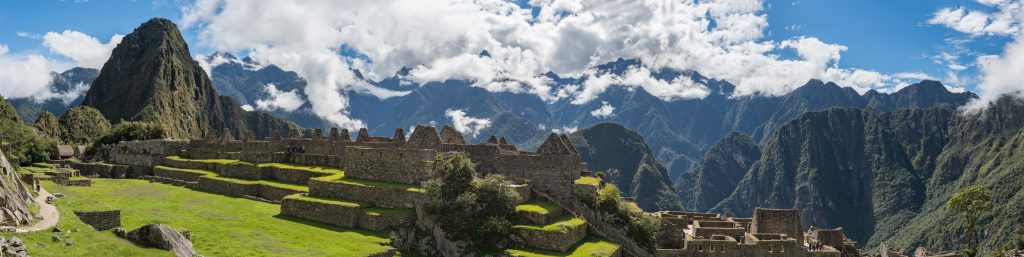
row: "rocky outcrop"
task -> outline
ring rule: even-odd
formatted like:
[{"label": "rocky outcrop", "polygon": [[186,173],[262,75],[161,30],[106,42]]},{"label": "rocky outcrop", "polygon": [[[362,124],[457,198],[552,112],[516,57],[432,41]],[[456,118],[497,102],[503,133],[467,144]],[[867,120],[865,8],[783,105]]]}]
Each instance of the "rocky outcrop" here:
[{"label": "rocky outcrop", "polygon": [[170,251],[179,257],[190,257],[197,256],[190,239],[166,225],[160,224],[148,224],[126,233],[125,238],[138,245],[146,247],[153,247]]},{"label": "rocky outcrop", "polygon": [[0,183],[0,219],[0,225],[11,226],[26,225],[32,223],[35,219],[31,214],[28,206],[33,203],[32,197],[28,189],[18,178],[14,170],[2,152],[0,152]]},{"label": "rocky outcrop", "polygon": [[19,257],[28,257],[29,255],[26,247],[19,237],[13,236],[10,239],[0,236],[0,251],[0,256]]}]

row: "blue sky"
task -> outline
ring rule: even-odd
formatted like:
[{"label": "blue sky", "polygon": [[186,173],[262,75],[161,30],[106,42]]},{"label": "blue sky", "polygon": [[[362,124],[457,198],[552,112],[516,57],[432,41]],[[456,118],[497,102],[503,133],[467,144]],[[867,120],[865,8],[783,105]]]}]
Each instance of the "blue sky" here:
[{"label": "blue sky", "polygon": [[[926,24],[936,11],[943,7],[965,6],[982,10],[992,9],[970,1],[932,0],[786,1],[767,1],[765,9],[769,25],[764,32],[766,40],[780,41],[800,37],[815,37],[826,43],[847,46],[840,63],[843,67],[878,71],[884,73],[919,72],[941,79],[945,78],[948,63],[936,62],[942,52],[953,53],[958,62],[969,67],[957,74],[968,78],[977,74],[977,68],[969,66],[977,56],[985,54],[998,54],[1011,38],[998,36],[969,37],[944,26]],[[93,1],[84,2],[64,1],[3,1],[0,5],[0,44],[8,46],[12,55],[41,54],[56,59],[64,58],[49,51],[36,36],[52,31],[74,30],[85,33],[105,42],[114,34],[127,34],[140,23],[152,17],[166,17],[177,21],[182,17],[179,1]],[[197,29],[193,27],[184,32],[194,54],[207,54],[215,49],[196,43]],[[794,56],[792,49],[775,52],[786,58]],[[956,39],[965,40],[961,45],[951,43]],[[966,84],[967,89],[971,89],[974,85]]]}]

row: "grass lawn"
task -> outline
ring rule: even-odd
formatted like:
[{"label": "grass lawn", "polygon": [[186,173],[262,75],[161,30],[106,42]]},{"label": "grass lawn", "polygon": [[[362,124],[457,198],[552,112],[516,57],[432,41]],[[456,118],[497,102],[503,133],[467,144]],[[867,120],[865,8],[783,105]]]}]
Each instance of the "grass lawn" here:
[{"label": "grass lawn", "polygon": [[564,253],[560,252],[535,249],[511,249],[506,251],[510,256],[533,257],[559,257],[563,256],[580,257],[587,257],[591,256],[595,257],[610,256],[619,248],[619,245],[608,241],[603,241],[596,237],[586,237],[583,241],[568,252]]},{"label": "grass lawn", "polygon": [[259,167],[273,167],[285,169],[301,170],[320,173],[339,174],[344,174],[344,171],[336,168],[320,166],[301,166],[289,164],[281,163],[262,163],[256,165]]},{"label": "grass lawn", "polygon": [[204,163],[225,164],[234,164],[251,165],[252,163],[242,161],[235,159],[188,159],[177,156],[170,156],[166,159],[183,161],[198,162]]},{"label": "grass lawn", "polygon": [[[407,191],[425,193],[425,189],[418,185],[412,184],[407,184],[383,181],[370,180],[366,180],[344,177],[338,177],[332,181],[358,186],[383,188],[403,190]],[[323,178],[328,179],[334,178],[335,176]]]},{"label": "grass lawn", "polygon": [[586,221],[583,219],[578,217],[574,217],[570,215],[564,215],[558,219],[550,224],[545,225],[541,226],[524,224],[526,225],[515,225],[514,228],[519,229],[525,229],[540,230],[560,232],[568,232],[569,230],[577,228],[586,224]]},{"label": "grass lawn", "polygon": [[600,185],[600,179],[596,177],[584,176],[583,176],[573,182],[576,184],[580,184],[589,185],[595,186],[595,187]]},{"label": "grass lawn", "polygon": [[517,205],[515,211],[518,212],[529,212],[544,215],[560,211],[562,208],[555,204],[548,202],[541,201],[535,200],[531,200],[521,204]]},{"label": "grass lawn", "polygon": [[169,252],[137,247],[126,241],[116,238],[111,231],[97,232],[81,222],[71,211],[77,209],[99,210],[104,209],[120,209],[122,213],[122,226],[128,230],[152,223],[168,224],[177,230],[191,229],[196,251],[205,256],[362,256],[387,250],[381,244],[389,241],[386,231],[375,231],[341,228],[279,215],[280,205],[195,191],[184,188],[141,180],[121,179],[93,179],[92,187],[61,187],[45,181],[44,186],[53,193],[61,193],[66,196],[58,200],[57,204],[62,216],[59,226],[66,231],[74,227],[81,231],[70,233],[75,246],[69,247],[51,241],[52,232],[40,232],[17,235],[27,243],[31,256],[160,256],[172,256]]}]

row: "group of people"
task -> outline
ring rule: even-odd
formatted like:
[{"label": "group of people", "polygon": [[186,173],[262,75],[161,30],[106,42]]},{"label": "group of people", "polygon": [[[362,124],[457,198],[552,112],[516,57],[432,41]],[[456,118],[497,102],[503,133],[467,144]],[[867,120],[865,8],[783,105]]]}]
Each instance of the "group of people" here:
[{"label": "group of people", "polygon": [[821,243],[814,243],[809,245],[808,244],[808,249],[812,251],[817,251],[824,250],[824,247],[825,245]]},{"label": "group of people", "polygon": [[297,146],[290,146],[287,148],[287,152],[290,153],[305,153],[305,149],[304,146],[300,145],[295,145]]}]

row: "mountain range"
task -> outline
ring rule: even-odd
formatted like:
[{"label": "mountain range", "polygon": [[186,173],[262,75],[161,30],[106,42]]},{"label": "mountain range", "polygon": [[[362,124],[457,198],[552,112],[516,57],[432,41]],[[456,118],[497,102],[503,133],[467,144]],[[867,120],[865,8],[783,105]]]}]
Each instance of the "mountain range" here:
[{"label": "mountain range", "polygon": [[[386,99],[360,92],[348,92],[351,116],[369,124],[370,133],[385,135],[413,124],[444,124],[453,121],[448,112],[458,110],[470,117],[489,121],[489,125],[469,135],[469,142],[482,142],[490,135],[504,135],[523,149],[535,149],[551,129],[573,132],[570,138],[592,170],[608,172],[626,195],[637,197],[638,205],[647,210],[675,209],[712,210],[747,216],[753,206],[796,207],[804,211],[805,225],[845,226],[850,236],[874,246],[892,237],[916,245],[897,224],[910,226],[936,208],[934,201],[955,186],[944,185],[942,193],[930,191],[937,169],[968,161],[944,155],[951,144],[964,148],[977,146],[952,143],[968,140],[953,137],[957,127],[971,125],[952,110],[978,97],[971,92],[953,93],[937,81],[921,81],[889,94],[870,90],[863,94],[830,82],[814,80],[782,96],[733,96],[736,87],[729,82],[705,77],[695,71],[653,70],[652,77],[669,82],[684,76],[710,91],[704,98],[664,100],[639,87],[612,87],[598,95],[597,100],[577,104],[566,98],[548,102],[533,94],[493,92],[472,85],[474,81],[452,80],[418,83],[407,78],[410,69],[402,69],[393,76],[375,81],[354,72],[369,84],[405,93]],[[53,91],[70,96],[92,83],[84,97],[37,102],[32,99],[10,99],[24,120],[30,121],[46,110],[58,115],[78,103],[97,108],[111,121],[138,120],[157,123],[168,128],[174,138],[202,138],[226,128],[239,136],[246,129],[264,137],[271,130],[330,127],[330,123],[316,116],[303,90],[307,84],[297,73],[226,53],[215,53],[195,61],[173,22],[156,18],[144,24],[123,39],[101,71],[79,67],[54,76]],[[642,64],[636,59],[621,59],[594,67],[597,75],[621,75]],[[260,102],[283,92],[293,94],[302,102],[292,108],[271,108]],[[589,76],[574,78],[545,73],[555,89],[585,84]],[[607,105],[615,108],[609,115],[595,115],[591,112]],[[975,134],[971,141],[993,136]]]}]

